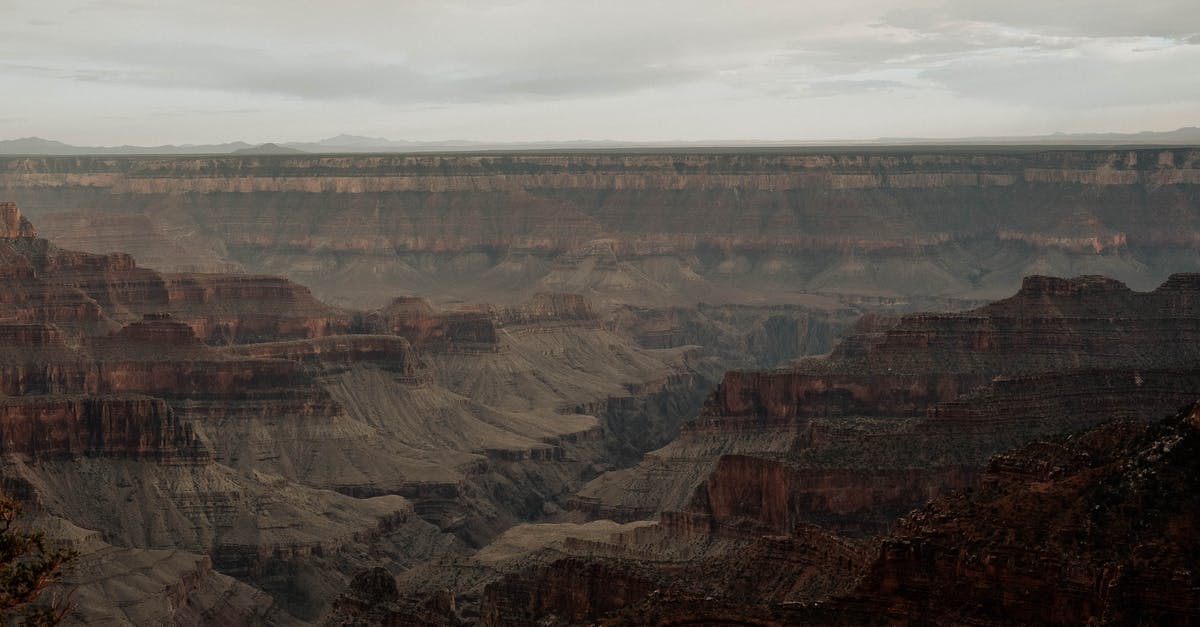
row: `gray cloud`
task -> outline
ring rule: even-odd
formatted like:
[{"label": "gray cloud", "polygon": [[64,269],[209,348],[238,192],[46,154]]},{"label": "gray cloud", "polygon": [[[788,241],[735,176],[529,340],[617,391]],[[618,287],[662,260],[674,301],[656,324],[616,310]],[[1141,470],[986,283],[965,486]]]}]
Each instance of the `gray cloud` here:
[{"label": "gray cloud", "polygon": [[980,58],[955,62],[940,68],[928,70],[921,75],[963,95],[1035,107],[1061,107],[1077,109],[1190,102],[1200,102],[1200,75],[1191,69],[1200,64],[1200,50],[1183,54],[1132,54],[1118,60],[1100,55],[1064,57],[1048,56],[1015,59],[995,58]]},{"label": "gray cloud", "polygon": [[149,44],[93,49],[88,66],[4,64],[6,70],[31,72],[82,81],[169,88],[206,89],[250,94],[267,93],[316,100],[371,99],[393,104],[411,104],[435,102],[488,102],[539,97],[575,97],[587,95],[621,93],[698,79],[712,74],[706,69],[638,64],[613,64],[577,61],[570,63],[552,60],[534,67],[490,67],[466,68],[453,73],[419,69],[413,64],[383,63],[363,61],[335,53],[284,59],[265,50],[214,46]]},{"label": "gray cloud", "polygon": [[953,1],[947,0],[937,6],[912,9],[896,9],[887,13],[885,23],[921,30],[925,30],[946,22],[969,21],[994,24],[1051,35],[1094,37],[1155,37],[1182,38],[1195,34],[1200,28],[1196,19],[1197,4],[1192,0],[1140,0],[1136,2],[1081,0],[994,0]]},{"label": "gray cloud", "polygon": [[[669,131],[673,137],[763,136],[764,131],[802,140],[809,133],[867,132],[867,117],[885,123],[889,134],[987,133],[1043,130],[1023,126],[1033,110],[1053,131],[1092,119],[1104,124],[1137,125],[1149,115],[1130,111],[1126,122],[1104,111],[1122,107],[1154,107],[1163,124],[1195,124],[1177,108],[1161,118],[1164,107],[1199,103],[1193,68],[1200,50],[1200,6],[1192,0],[1148,0],[1135,4],[1103,0],[951,0],[857,0],[820,4],[777,1],[667,0],[652,3],[513,0],[504,3],[457,0],[370,1],[341,5],[305,0],[234,2],[99,0],[82,5],[64,0],[8,0],[13,19],[0,23],[0,79],[25,96],[0,105],[0,117],[29,120],[0,125],[0,132],[51,133],[65,119],[170,118],[183,128],[210,129],[221,114],[286,128],[321,128],[365,134],[386,134],[395,128],[472,137],[550,127],[575,137],[600,137],[628,127],[632,135]],[[356,127],[334,127],[338,119],[351,119]],[[940,107],[954,115],[934,115]]]}]

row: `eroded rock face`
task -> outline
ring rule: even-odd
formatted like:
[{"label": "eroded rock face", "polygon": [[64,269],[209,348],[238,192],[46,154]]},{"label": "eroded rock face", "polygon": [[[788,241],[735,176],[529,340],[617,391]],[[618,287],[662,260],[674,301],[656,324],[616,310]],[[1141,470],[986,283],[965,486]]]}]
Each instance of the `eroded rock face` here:
[{"label": "eroded rock face", "polygon": [[[609,541],[569,541],[556,561],[537,563],[488,585],[482,607],[484,624],[678,624],[830,625],[972,623],[981,625],[1131,623],[1191,624],[1200,614],[1194,563],[1200,553],[1196,538],[1200,411],[1194,404],[1164,421],[1116,420],[1070,435],[1041,440],[993,457],[975,489],[938,498],[907,516],[878,543],[839,538],[813,525],[781,529],[785,491],[737,495],[738,511],[710,506],[711,513],[665,512],[659,522],[613,535]],[[745,472],[767,473],[777,487],[788,480],[779,470],[748,459],[731,463]]]},{"label": "eroded rock face", "polygon": [[740,304],[681,306],[658,308],[624,306],[612,312],[607,319],[609,324],[632,337],[642,346],[649,348],[666,348],[692,345],[703,346],[720,356],[728,369],[739,368],[772,368],[804,356],[827,353],[843,333],[861,317],[879,315],[861,312],[875,306],[887,307],[881,304],[851,306],[830,300],[809,305],[756,305]]},{"label": "eroded rock face", "polygon": [[0,454],[18,454],[35,458],[83,456],[109,456],[177,463],[195,463],[207,460],[209,455],[189,425],[182,424],[161,399],[133,396],[52,396],[0,400]]},{"label": "eroded rock face", "polygon": [[0,320],[52,324],[73,337],[104,335],[148,315],[170,314],[177,321],[191,326],[199,337],[209,343],[225,343],[321,337],[349,330],[350,315],[316,301],[306,288],[275,277],[218,275],[164,274],[138,267],[130,256],[122,253],[94,254],[59,249],[43,239],[25,235],[0,239],[0,260],[4,261],[0,277]]},{"label": "eroded rock face", "polygon": [[1195,425],[1197,409],[1189,408],[1177,416],[1148,426],[1119,420],[1070,437],[1041,442],[994,458],[978,491],[939,500],[905,518],[894,534],[885,540],[877,558],[854,594],[833,604],[848,611],[876,613],[891,620],[944,623],[966,620],[994,623],[1085,624],[1091,622],[1185,624],[1200,616],[1197,532],[1200,519],[1200,434]]},{"label": "eroded rock face", "polygon": [[435,312],[429,304],[422,299],[409,297],[396,299],[381,312],[387,332],[404,337],[415,345],[427,349],[446,351],[482,351],[495,350],[498,343],[497,322],[492,311],[485,309],[465,311]]},{"label": "eroded rock face", "polygon": [[659,607],[668,599],[687,598],[697,602],[731,602],[746,610],[799,604],[849,592],[868,562],[869,550],[866,543],[837,537],[817,527],[801,525],[778,532],[748,520],[719,520],[699,514],[665,513],[658,523],[634,527],[602,540],[569,539],[557,550],[531,554],[517,569],[485,586],[480,608],[480,622],[489,625],[511,625],[535,623],[562,625],[594,622],[644,606]]},{"label": "eroded rock face", "polygon": [[972,484],[989,455],[1032,438],[1120,417],[1166,411],[1188,401],[1195,392],[1200,325],[1195,304],[1200,285],[1197,275],[1179,274],[1151,292],[1136,292],[1112,279],[1029,277],[1016,296],[963,313],[922,313],[865,321],[826,358],[803,360],[781,370],[728,372],[697,419],[683,426],[680,437],[630,470],[606,474],[582,490],[571,505],[589,515],[629,520],[689,505],[716,516],[741,515],[784,528],[799,518],[852,533],[881,533],[900,515],[936,495]]},{"label": "eroded rock face", "polygon": [[1196,149],[952,152],[903,149],[828,153],[489,155],[8,158],[0,161],[0,193],[23,203],[50,237],[70,248],[136,252],[145,265],[176,271],[241,269],[288,276],[332,302],[368,309],[382,307],[396,293],[415,293],[436,299],[513,304],[545,290],[585,293],[605,309],[620,304],[661,307],[687,302],[738,303],[761,297],[778,304],[803,291],[878,297],[951,296],[993,299],[1013,292],[1027,274],[1105,274],[1146,290],[1173,272],[1200,270],[1192,253],[1200,235],[1192,213],[1200,180]]},{"label": "eroded rock face", "polygon": [[16,203],[4,202],[0,204],[0,238],[29,238],[38,236],[32,225],[21,215]]}]

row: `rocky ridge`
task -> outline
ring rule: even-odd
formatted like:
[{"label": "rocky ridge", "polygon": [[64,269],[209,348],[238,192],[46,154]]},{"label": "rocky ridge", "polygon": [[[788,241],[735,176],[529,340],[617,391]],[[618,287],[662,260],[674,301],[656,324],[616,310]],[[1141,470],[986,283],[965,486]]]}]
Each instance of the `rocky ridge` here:
[{"label": "rocky ridge", "polygon": [[566,291],[587,294],[605,309],[619,305],[668,307],[704,301],[716,304],[810,300],[814,292],[830,297],[959,297],[993,299],[1013,292],[1025,275],[1105,274],[1146,290],[1173,272],[1198,270],[1191,251],[1200,237],[1193,213],[1200,176],[1195,148],[1160,149],[848,149],[828,151],[695,153],[157,157],[11,157],[0,159],[0,194],[21,202],[51,238],[69,247],[103,252],[130,251],[151,266],[174,270],[244,270],[285,276],[311,286],[324,300],[364,308],[380,308],[395,293],[414,293],[440,301],[481,299],[511,305],[538,291]]},{"label": "rocky ridge", "polygon": [[593,516],[632,520],[683,507],[696,498],[695,487],[742,486],[783,481],[788,501],[764,505],[811,521],[869,533],[882,531],[898,516],[943,491],[970,486],[991,454],[1038,436],[1081,427],[1111,418],[1164,411],[1189,401],[1196,388],[1196,294],[1200,292],[1198,276],[1180,274],[1151,292],[1135,292],[1110,279],[1030,277],[1016,296],[963,313],[911,313],[888,322],[868,318],[826,358],[804,360],[774,371],[735,371],[727,373],[698,419],[684,425],[679,438],[634,468],[605,475],[580,491],[572,506]]},{"label": "rocky ridge", "polygon": [[[802,607],[742,608],[749,615],[767,615],[772,622],[825,625],[902,623],[1053,624],[1194,624],[1200,612],[1195,569],[1196,447],[1200,441],[1200,406],[1192,405],[1158,422],[1115,420],[1075,434],[1039,441],[994,457],[977,489],[940,498],[902,519],[895,532],[884,538],[876,556],[852,592]],[[727,610],[700,602],[687,609],[640,606],[637,620],[677,621],[684,616],[711,620]]]}]

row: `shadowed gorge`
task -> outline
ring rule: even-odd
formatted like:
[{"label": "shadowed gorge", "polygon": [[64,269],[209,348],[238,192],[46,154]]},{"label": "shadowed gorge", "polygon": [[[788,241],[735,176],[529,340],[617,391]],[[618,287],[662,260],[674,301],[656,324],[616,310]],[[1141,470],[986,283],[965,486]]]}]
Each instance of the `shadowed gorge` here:
[{"label": "shadowed gorge", "polygon": [[[613,441],[604,425],[609,407],[664,403],[693,412],[715,372],[713,360],[688,347],[644,349],[604,328],[586,300],[570,294],[539,294],[525,304],[500,307],[481,305],[443,312],[415,299],[399,299],[379,311],[349,311],[321,304],[302,287],[282,279],[246,275],[166,274],[141,268],[127,255],[71,252],[41,240],[13,207],[13,230],[0,243],[5,260],[0,360],[0,440],[4,477],[41,516],[71,523],[61,531],[68,540],[82,542],[74,527],[99,535],[104,544],[87,544],[83,572],[119,577],[122,567],[92,567],[94,559],[145,561],[149,551],[180,550],[197,554],[194,571],[182,554],[161,577],[185,576],[184,595],[229,585],[228,574],[271,594],[273,601],[236,591],[259,605],[230,607],[233,613],[315,620],[355,572],[382,559],[395,568],[482,545],[515,522],[546,517],[589,477],[656,442],[630,434]],[[661,412],[638,424],[635,433],[660,428],[659,443],[674,433]],[[155,604],[154,598],[118,596],[116,603]],[[156,594],[131,580],[130,594]]]}]

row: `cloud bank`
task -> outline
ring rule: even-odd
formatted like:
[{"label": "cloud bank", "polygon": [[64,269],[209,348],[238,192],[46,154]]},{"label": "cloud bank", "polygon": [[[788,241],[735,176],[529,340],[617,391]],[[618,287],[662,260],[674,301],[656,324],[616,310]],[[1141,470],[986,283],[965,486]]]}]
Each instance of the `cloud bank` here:
[{"label": "cloud bank", "polygon": [[489,141],[589,139],[654,140],[778,140],[861,139],[882,136],[956,136],[1163,129],[1200,123],[1200,5],[1191,0],[1095,1],[853,1],[837,3],[690,1],[588,3],[565,0],[353,2],[268,1],[238,2],[0,0],[0,80],[6,95],[0,107],[0,137],[40,135],[80,144],[308,140],[344,132],[421,140],[462,138]]}]

